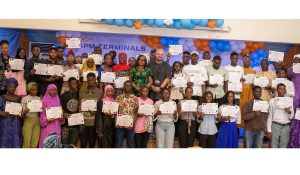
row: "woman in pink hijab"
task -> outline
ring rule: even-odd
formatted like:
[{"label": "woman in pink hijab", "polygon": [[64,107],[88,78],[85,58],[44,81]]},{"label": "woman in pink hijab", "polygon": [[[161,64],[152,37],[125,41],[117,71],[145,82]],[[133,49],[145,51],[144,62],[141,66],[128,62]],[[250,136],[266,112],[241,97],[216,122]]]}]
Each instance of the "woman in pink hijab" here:
[{"label": "woman in pink hijab", "polygon": [[98,107],[96,115],[96,132],[99,139],[98,143],[98,147],[103,148],[114,148],[115,146],[115,114],[113,114],[109,112],[102,112],[103,103],[106,102],[116,102],[114,98],[113,99],[114,89],[111,85],[106,85],[104,89],[104,95],[103,99],[98,102]]},{"label": "woman in pink hijab", "polygon": [[42,100],[43,108],[43,110],[40,116],[41,133],[40,134],[39,147],[41,148],[43,147],[43,143],[45,139],[50,133],[55,132],[57,133],[57,135],[61,136],[61,124],[65,123],[64,122],[64,118],[62,117],[58,119],[47,119],[46,110],[46,108],[53,107],[57,107],[61,106],[56,85],[52,84],[49,84],[46,91],[45,95]]}]

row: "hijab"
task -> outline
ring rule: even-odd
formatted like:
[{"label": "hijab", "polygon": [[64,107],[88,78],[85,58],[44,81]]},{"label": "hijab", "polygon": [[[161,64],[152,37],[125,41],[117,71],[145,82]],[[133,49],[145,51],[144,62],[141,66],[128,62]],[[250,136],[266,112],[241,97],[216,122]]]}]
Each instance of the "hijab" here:
[{"label": "hijab", "polygon": [[[96,71],[96,67],[94,59],[92,57],[88,57],[85,61],[82,67],[80,72],[81,74],[82,77],[83,75],[83,71]],[[89,60],[93,60],[94,64],[92,68],[88,67],[88,62]]]},{"label": "hijab", "polygon": [[61,106],[60,101],[58,94],[58,91],[57,93],[54,97],[50,96],[50,94],[49,93],[51,89],[56,89],[57,91],[57,86],[53,84],[49,84],[46,91],[45,95],[42,100],[43,107],[56,107]]},{"label": "hijab", "polygon": [[128,71],[132,68],[131,67],[127,65],[127,54],[124,52],[120,52],[118,55],[119,59],[119,61],[121,56],[125,56],[125,60],[124,63],[120,64],[120,63],[117,65],[113,66],[112,70],[113,72]]},{"label": "hijab", "polygon": [[5,80],[5,85],[7,86],[11,84],[15,84],[17,88],[18,84],[19,85],[17,80],[14,78],[10,78]]},{"label": "hijab", "polygon": [[110,98],[107,94],[107,90],[110,89],[114,89],[113,86],[109,85],[106,85],[104,89],[104,96],[102,100],[105,101],[111,102],[115,102],[115,101],[111,96]]}]

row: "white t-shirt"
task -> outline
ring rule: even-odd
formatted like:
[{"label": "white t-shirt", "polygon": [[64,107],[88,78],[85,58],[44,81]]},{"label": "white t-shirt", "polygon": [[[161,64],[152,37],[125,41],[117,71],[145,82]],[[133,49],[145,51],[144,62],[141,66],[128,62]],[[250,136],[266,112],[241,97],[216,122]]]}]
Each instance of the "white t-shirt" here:
[{"label": "white t-shirt", "polygon": [[199,61],[198,64],[202,66],[207,67],[212,65],[212,61],[210,60],[203,60],[203,59]]},{"label": "white t-shirt", "polygon": [[[242,67],[238,65],[236,66],[228,65],[224,67],[226,68],[224,69],[226,69],[228,73],[228,77],[229,79],[228,84],[231,83],[241,83],[240,79],[244,76],[244,72],[243,67]],[[239,99],[240,97],[239,93],[238,95],[237,93],[234,97]],[[230,90],[229,88],[228,90]]]}]

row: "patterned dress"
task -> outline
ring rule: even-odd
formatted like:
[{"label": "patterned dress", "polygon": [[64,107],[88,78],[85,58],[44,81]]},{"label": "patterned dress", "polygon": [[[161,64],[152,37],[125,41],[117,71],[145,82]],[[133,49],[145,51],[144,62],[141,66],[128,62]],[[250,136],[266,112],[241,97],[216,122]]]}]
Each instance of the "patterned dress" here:
[{"label": "patterned dress", "polygon": [[[148,80],[149,76],[152,76],[152,70],[149,68],[145,68],[144,71],[140,71],[136,68],[135,67],[133,68],[129,71],[129,75],[130,75],[132,80],[135,84],[138,87],[142,86],[148,83]],[[134,90],[133,93],[136,95],[138,95],[137,91]]]}]

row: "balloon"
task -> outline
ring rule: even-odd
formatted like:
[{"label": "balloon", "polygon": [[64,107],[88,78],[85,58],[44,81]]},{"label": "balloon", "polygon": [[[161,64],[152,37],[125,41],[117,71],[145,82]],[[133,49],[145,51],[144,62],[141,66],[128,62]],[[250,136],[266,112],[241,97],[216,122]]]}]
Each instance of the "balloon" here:
[{"label": "balloon", "polygon": [[202,27],[206,27],[208,23],[208,19],[200,19],[199,25]]},{"label": "balloon", "polygon": [[174,23],[174,27],[177,29],[181,29],[181,25],[179,21],[175,22]]},{"label": "balloon", "polygon": [[245,42],[247,47],[249,48],[253,46],[253,43],[251,42]]},{"label": "balloon", "polygon": [[191,19],[191,22],[196,25],[200,24],[201,20],[202,19]]},{"label": "balloon", "polygon": [[260,56],[264,56],[264,52],[266,52],[264,50],[260,48],[260,49],[257,50],[257,54]]},{"label": "balloon", "polygon": [[242,41],[239,45],[239,48],[242,49],[246,48],[246,46],[245,42]]},{"label": "balloon", "polygon": [[146,24],[147,20],[146,19],[142,19],[140,20],[142,24]]},{"label": "balloon", "polygon": [[207,26],[210,28],[214,28],[216,25],[216,21],[212,20],[209,21]]},{"label": "balloon", "polygon": [[215,48],[211,48],[211,51],[215,53],[218,53],[218,50]]},{"label": "balloon", "polygon": [[154,19],[149,19],[147,21],[146,19],[146,23],[150,26],[153,26],[154,24]]},{"label": "balloon", "polygon": [[160,44],[164,46],[167,44],[167,39],[165,37],[161,37],[160,40]]},{"label": "balloon", "polygon": [[188,28],[189,27],[191,23],[191,19],[181,19],[180,22],[181,26],[185,27],[183,28]]},{"label": "balloon", "polygon": [[124,24],[124,20],[122,19],[116,19],[115,21],[116,25],[121,26],[125,25]]},{"label": "balloon", "polygon": [[135,21],[134,24],[135,29],[141,29],[142,28],[142,24],[141,21]]},{"label": "balloon", "polygon": [[224,47],[225,52],[226,51],[230,51],[231,49],[231,48],[230,44],[226,44]]},{"label": "balloon", "polygon": [[185,45],[185,40],[183,39],[179,39],[178,44],[181,45]]},{"label": "balloon", "polygon": [[196,25],[192,23],[190,23],[190,25],[188,27],[189,31],[190,30],[194,29]]},{"label": "balloon", "polygon": [[158,27],[162,27],[164,24],[163,20],[164,21],[163,19],[155,19],[155,25]]},{"label": "balloon", "polygon": [[222,42],[217,42],[216,47],[219,51],[223,51],[224,50],[224,46]]},{"label": "balloon", "polygon": [[125,24],[129,27],[133,27],[133,21],[131,19],[127,19],[126,21],[125,19]]},{"label": "balloon", "polygon": [[217,19],[216,22],[216,27],[222,27],[224,24],[224,19]]},{"label": "balloon", "polygon": [[106,24],[112,25],[114,23],[114,19],[106,19],[104,20]]},{"label": "balloon", "polygon": [[61,47],[63,46],[59,43],[55,43],[54,46],[55,47]]},{"label": "balloon", "polygon": [[255,60],[258,59],[258,54],[255,52],[250,54],[251,59]]}]

